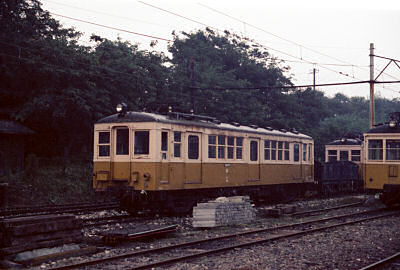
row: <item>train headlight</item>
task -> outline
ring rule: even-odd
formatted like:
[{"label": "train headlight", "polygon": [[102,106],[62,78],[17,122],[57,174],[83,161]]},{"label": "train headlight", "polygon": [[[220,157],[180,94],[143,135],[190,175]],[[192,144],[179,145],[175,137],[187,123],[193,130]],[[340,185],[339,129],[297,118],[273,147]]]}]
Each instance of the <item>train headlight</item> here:
[{"label": "train headlight", "polygon": [[127,105],[125,103],[121,103],[117,105],[116,110],[121,116],[124,116],[126,114],[127,110]]},{"label": "train headlight", "polygon": [[393,128],[396,127],[396,122],[392,120],[389,122],[389,127]]}]

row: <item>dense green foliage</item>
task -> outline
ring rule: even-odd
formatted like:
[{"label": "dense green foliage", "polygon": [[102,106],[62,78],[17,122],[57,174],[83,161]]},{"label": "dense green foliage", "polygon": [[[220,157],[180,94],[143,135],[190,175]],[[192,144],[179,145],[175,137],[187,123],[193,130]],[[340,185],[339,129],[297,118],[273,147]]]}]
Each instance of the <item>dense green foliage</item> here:
[{"label": "dense green foliage", "polygon": [[[120,40],[112,41],[93,35],[92,46],[83,46],[79,44],[80,33],[72,29],[62,28],[58,22],[42,9],[38,0],[9,0],[0,2],[0,111],[0,117],[19,121],[36,132],[27,148],[28,152],[47,157],[59,156],[91,158],[92,144],[92,126],[96,120],[112,113],[116,104],[122,101],[126,102],[130,110],[165,112],[170,105],[175,110],[187,112],[194,108],[195,113],[214,116],[223,121],[229,121],[288,129],[293,128],[314,137],[319,155],[324,144],[349,132],[362,132],[368,130],[368,100],[357,97],[350,98],[338,93],[334,98],[327,98],[322,91],[308,89],[278,88],[292,85],[290,76],[286,75],[289,68],[272,56],[259,44],[226,31],[222,35],[207,29],[191,33],[174,34],[174,41],[169,47],[170,56],[154,51],[140,50],[138,46]],[[376,120],[384,122],[389,111],[398,111],[399,100],[376,99]]]}]

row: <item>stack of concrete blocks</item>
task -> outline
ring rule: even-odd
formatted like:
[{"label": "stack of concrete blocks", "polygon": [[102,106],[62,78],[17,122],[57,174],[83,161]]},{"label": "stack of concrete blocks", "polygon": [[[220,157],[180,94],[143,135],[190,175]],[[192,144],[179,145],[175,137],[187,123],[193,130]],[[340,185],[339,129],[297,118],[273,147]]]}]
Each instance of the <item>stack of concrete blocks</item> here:
[{"label": "stack of concrete blocks", "polygon": [[193,227],[212,227],[232,225],[245,224],[251,222],[255,219],[255,211],[248,196],[235,196],[233,197],[221,197],[216,199],[216,200],[205,203],[201,203],[197,204],[197,206],[193,208]]}]

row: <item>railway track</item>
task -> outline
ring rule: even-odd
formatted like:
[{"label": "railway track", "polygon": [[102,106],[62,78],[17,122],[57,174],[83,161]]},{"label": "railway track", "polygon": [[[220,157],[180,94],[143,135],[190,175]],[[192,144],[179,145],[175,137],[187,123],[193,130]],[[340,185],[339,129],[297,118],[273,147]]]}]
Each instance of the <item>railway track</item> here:
[{"label": "railway track", "polygon": [[[388,257],[371,264],[360,269],[360,270],[364,270],[383,269],[400,269],[400,252],[397,253],[392,255]],[[392,268],[391,266],[395,261],[396,265]]]},{"label": "railway track", "polygon": [[[185,242],[173,245],[121,254],[93,260],[89,260],[79,263],[56,267],[50,269],[71,269],[81,267],[86,267],[95,265],[102,268],[113,267],[117,266],[119,260],[129,260],[129,265],[130,269],[146,269],[171,264],[196,258],[215,254],[259,244],[300,236],[334,228],[341,226],[346,226],[375,219],[396,215],[400,213],[397,211],[383,212],[383,209],[378,209],[324,218],[278,226],[259,229],[220,236],[212,238]],[[182,256],[178,256],[175,254],[186,254]]]},{"label": "railway track", "polygon": [[53,205],[49,205],[30,207],[26,207],[6,209],[0,209],[0,216],[6,217],[17,216],[29,216],[45,214],[74,213],[84,211],[91,211],[113,209],[118,208],[120,204],[113,202],[109,202],[105,203],[83,203],[75,204]]}]

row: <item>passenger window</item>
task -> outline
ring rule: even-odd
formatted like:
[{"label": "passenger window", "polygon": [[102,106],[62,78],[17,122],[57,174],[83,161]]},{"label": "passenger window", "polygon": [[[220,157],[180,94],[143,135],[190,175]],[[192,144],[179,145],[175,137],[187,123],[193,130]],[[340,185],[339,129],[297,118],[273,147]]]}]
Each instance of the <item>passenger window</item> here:
[{"label": "passenger window", "polygon": [[216,135],[209,135],[208,138],[208,158],[216,158]]},{"label": "passenger window", "polygon": [[229,136],[227,142],[228,145],[227,150],[227,158],[229,159],[233,159],[234,157],[234,139],[236,138]]},{"label": "passenger window", "polygon": [[279,141],[278,144],[278,160],[282,160],[283,158],[283,142]]},{"label": "passenger window", "polygon": [[303,161],[306,161],[307,153],[307,145],[305,144],[303,144]]},{"label": "passenger window", "polygon": [[106,157],[110,156],[110,132],[99,132],[98,135],[99,136],[98,141],[98,155],[101,157]]},{"label": "passenger window", "polygon": [[290,157],[289,144],[289,142],[284,142],[284,159],[287,161],[289,161]]},{"label": "passenger window", "polygon": [[127,129],[117,129],[116,148],[116,154],[119,155],[129,155],[129,129],[125,128]]},{"label": "passenger window", "polygon": [[136,155],[140,155],[149,154],[149,131],[135,131],[134,150],[134,154]]},{"label": "passenger window", "polygon": [[271,160],[276,160],[276,154],[277,142],[275,141],[271,141]]},{"label": "passenger window", "polygon": [[256,141],[251,141],[250,144],[250,160],[253,161],[257,161],[258,159],[258,142]]},{"label": "passenger window", "polygon": [[226,136],[222,135],[219,135],[218,138],[218,158],[220,159],[224,159],[225,157],[225,146],[226,148],[225,143],[226,145],[225,140]]},{"label": "passenger window", "polygon": [[236,159],[240,159],[239,160],[243,158],[242,155],[243,142],[243,138],[241,137],[237,137],[236,140]]},{"label": "passenger window", "polygon": [[266,160],[270,160],[270,142],[269,140],[265,140],[264,143],[264,159]]},{"label": "passenger window", "polygon": [[194,135],[189,135],[188,138],[188,158],[191,159],[198,159],[199,157],[199,137]]},{"label": "passenger window", "polygon": [[387,140],[386,143],[386,160],[400,160],[400,140]]},{"label": "passenger window", "polygon": [[179,132],[175,131],[174,134],[174,157],[181,157],[181,132]]}]

